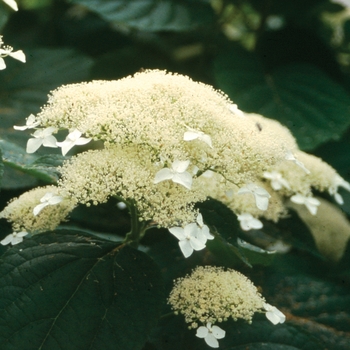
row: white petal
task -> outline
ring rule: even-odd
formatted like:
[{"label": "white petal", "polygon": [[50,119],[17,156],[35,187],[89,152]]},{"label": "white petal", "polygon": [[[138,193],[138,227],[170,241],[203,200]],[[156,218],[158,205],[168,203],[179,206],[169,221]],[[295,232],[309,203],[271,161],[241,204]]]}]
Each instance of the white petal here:
[{"label": "white petal", "polygon": [[64,156],[68,153],[70,149],[74,147],[74,142],[68,141],[65,141],[61,142],[56,142],[56,146],[60,147],[62,152],[63,157]]},{"label": "white petal", "polygon": [[295,194],[297,195],[293,195],[290,199],[293,203],[300,204],[304,204],[306,199],[306,197],[300,194]]},{"label": "white petal", "polygon": [[339,193],[336,192],[334,195],[334,198],[336,202],[340,205],[343,205],[344,203],[344,201],[342,197]]},{"label": "white petal", "polygon": [[193,181],[191,174],[187,172],[182,172],[184,173],[176,174],[174,175],[172,179],[173,182],[176,183],[183,185],[185,187],[190,190],[192,185],[192,181]]},{"label": "white petal", "polygon": [[9,53],[9,56],[24,63],[26,62],[26,57],[23,51],[21,50],[20,50],[13,52]]},{"label": "white petal", "polygon": [[186,238],[186,236],[184,232],[184,229],[180,227],[171,227],[173,228],[169,228],[170,233],[174,235],[177,239],[181,240],[185,240]]},{"label": "white petal", "polygon": [[57,142],[56,138],[52,135],[50,135],[46,136],[43,140],[43,145],[44,147],[57,148],[58,146],[57,147]]},{"label": "white petal", "polygon": [[0,242],[1,245],[7,245],[12,242],[13,238],[14,238],[13,235],[14,234],[10,234],[8,235],[2,240]]},{"label": "white petal", "polygon": [[208,335],[204,338],[206,343],[207,343],[207,345],[213,348],[218,348],[219,346],[219,344],[217,340],[212,333],[208,333]]},{"label": "white petal", "polygon": [[14,126],[12,127],[16,130],[23,131],[29,128],[28,127],[27,125],[24,126]]},{"label": "white petal", "polygon": [[24,237],[24,236],[28,235],[28,232],[24,231],[22,231],[15,234],[20,237]]},{"label": "white petal", "polygon": [[225,337],[226,332],[219,327],[215,325],[211,327],[212,331],[212,332],[216,339],[221,339]]},{"label": "white petal", "polygon": [[194,237],[191,237],[190,242],[191,247],[195,250],[197,251],[201,250],[205,248],[205,244],[198,239]]},{"label": "white petal", "polygon": [[188,167],[190,163],[190,160],[184,161],[175,160],[172,164],[172,169],[177,173],[181,173],[185,172]]},{"label": "white petal", "polygon": [[261,210],[267,210],[269,201],[269,198],[264,196],[257,195],[253,195],[255,196],[256,206]]},{"label": "white petal", "polygon": [[51,205],[54,205],[59,203],[62,202],[63,198],[60,196],[54,196],[50,198],[48,202],[50,206]]},{"label": "white petal", "polygon": [[37,216],[42,210],[44,208],[50,204],[47,202],[39,204],[38,205],[34,207],[33,212],[34,216]]},{"label": "white petal", "polygon": [[0,70],[4,70],[6,67],[6,65],[4,60],[1,56],[0,59]]},{"label": "white petal", "polygon": [[208,226],[207,225],[203,225],[201,231],[201,233],[207,238],[205,239],[212,240],[215,238],[212,234],[211,234]]},{"label": "white petal", "polygon": [[2,1],[13,9],[13,10],[18,11],[18,7],[16,1],[14,0],[4,0]]},{"label": "white petal", "polygon": [[312,215],[316,215],[317,214],[318,206],[318,205],[311,203],[308,201],[307,202],[306,200],[305,205],[309,211]]},{"label": "white petal", "polygon": [[16,236],[13,237],[11,244],[14,245],[15,245],[22,242],[23,241],[23,237],[20,237],[16,235]]},{"label": "white petal", "polygon": [[209,330],[206,328],[208,327],[202,326],[198,328],[197,331],[196,336],[200,338],[205,338],[208,334]]},{"label": "white petal", "polygon": [[29,153],[33,153],[37,151],[39,149],[43,142],[43,140],[39,138],[30,138],[27,142],[26,152]]},{"label": "white petal", "polygon": [[204,225],[203,218],[201,213],[199,213],[196,219],[197,222],[200,227],[202,227]]},{"label": "white petal", "polygon": [[163,168],[156,173],[154,181],[154,184],[156,184],[163,181],[168,180],[173,178],[174,174],[172,170],[168,168]]},{"label": "white petal", "polygon": [[188,141],[194,140],[198,138],[200,135],[196,132],[190,131],[188,131],[184,133],[184,135],[183,140]]},{"label": "white petal", "polygon": [[183,240],[178,242],[180,248],[185,258],[189,257],[193,253],[193,249],[189,241],[187,240]]}]

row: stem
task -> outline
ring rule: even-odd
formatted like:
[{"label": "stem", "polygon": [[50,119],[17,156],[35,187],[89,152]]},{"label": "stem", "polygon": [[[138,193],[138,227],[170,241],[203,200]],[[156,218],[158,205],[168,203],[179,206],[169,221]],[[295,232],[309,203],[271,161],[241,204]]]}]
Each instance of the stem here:
[{"label": "stem", "polygon": [[126,201],[124,200],[123,200],[127,206],[130,214],[131,222],[131,230],[126,236],[124,240],[124,242],[135,248],[137,248],[140,240],[143,236],[147,228],[148,224],[148,222],[140,221],[139,219],[139,215],[137,207],[135,201],[132,199]]}]

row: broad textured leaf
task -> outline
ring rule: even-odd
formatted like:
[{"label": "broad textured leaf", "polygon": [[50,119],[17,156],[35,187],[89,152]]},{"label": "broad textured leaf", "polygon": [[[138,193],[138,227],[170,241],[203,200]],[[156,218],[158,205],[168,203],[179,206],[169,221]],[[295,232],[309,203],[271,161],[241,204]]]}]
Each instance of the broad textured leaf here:
[{"label": "broad textured leaf", "polygon": [[204,25],[210,23],[213,19],[213,11],[208,0],[203,0],[106,0],[72,0],[74,3],[83,5],[102,16],[105,19],[115,24],[147,31],[183,31],[190,30],[200,25]]},{"label": "broad textured leaf", "polygon": [[262,63],[257,56],[235,45],[219,55],[215,61],[215,74],[218,85],[243,110],[247,112],[255,112],[278,120],[289,128],[297,139],[301,149],[312,149],[320,144],[332,139],[338,139],[350,124],[349,114],[350,110],[350,96],[343,88],[314,65],[303,63],[292,63],[280,66],[269,73],[264,72]]},{"label": "broad textured leaf", "polygon": [[64,157],[57,155],[49,155],[40,157],[34,154],[30,154],[26,153],[25,149],[11,142],[0,139],[0,150],[2,151],[4,164],[12,168],[16,169],[33,176],[46,182],[51,183],[56,182],[58,178],[58,174],[56,168],[63,163]]},{"label": "broad textured leaf", "polygon": [[46,102],[48,93],[53,89],[63,84],[78,82],[88,79],[89,72],[92,62],[90,59],[70,49],[36,49],[32,50],[25,50],[27,61],[25,64],[14,60],[7,59],[8,67],[0,74],[0,134],[5,136],[9,139],[14,140],[14,134],[30,135],[28,131],[13,131],[13,125],[25,125],[25,118],[32,113],[37,113],[42,105]]},{"label": "broad textured leaf", "polygon": [[198,209],[202,213],[205,223],[210,227],[211,231],[215,236],[215,240],[208,240],[206,244],[207,247],[220,263],[230,267],[235,267],[243,262],[249,266],[256,264],[268,265],[273,257],[273,254],[253,245],[248,244],[239,240],[239,237],[242,233],[236,216],[232,211],[219,201],[212,199],[210,199],[202,203],[197,204]]},{"label": "broad textured leaf", "polygon": [[39,349],[46,350],[121,349],[125,350],[141,348],[151,329],[156,323],[162,302],[163,292],[160,271],[153,261],[145,254],[121,243],[108,242],[80,236],[78,231],[39,234],[8,250],[0,260],[0,341],[2,350],[23,349],[30,350]]}]

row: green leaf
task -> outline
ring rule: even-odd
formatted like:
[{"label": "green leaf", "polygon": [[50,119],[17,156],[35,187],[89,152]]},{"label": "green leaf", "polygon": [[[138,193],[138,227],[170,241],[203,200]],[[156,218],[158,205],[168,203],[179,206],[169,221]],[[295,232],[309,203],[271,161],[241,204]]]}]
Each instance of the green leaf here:
[{"label": "green leaf", "polygon": [[292,63],[279,66],[269,72],[265,72],[262,63],[256,55],[245,50],[238,46],[232,46],[215,59],[215,75],[219,88],[226,92],[235,103],[244,111],[259,113],[267,117],[274,118],[289,128],[297,139],[300,147],[304,149],[312,149],[320,144],[332,139],[338,139],[350,124],[348,116],[350,105],[350,96],[343,88],[314,65],[305,63]]},{"label": "green leaf", "polygon": [[2,152],[0,147],[0,189],[1,187],[1,182],[4,172],[4,166],[2,156]]},{"label": "green leaf", "polygon": [[203,0],[132,0],[72,0],[74,3],[82,5],[97,13],[106,20],[120,26],[124,26],[146,31],[184,31],[191,30],[197,27],[210,24],[213,20],[213,11],[208,0]]},{"label": "green leaf", "polygon": [[232,211],[219,201],[211,199],[197,205],[197,207],[203,216],[205,223],[210,227],[210,231],[215,235],[215,240],[208,240],[206,244],[207,247],[220,263],[228,267],[235,267],[243,262],[250,267],[255,264],[268,265],[271,261],[273,257],[273,253],[267,251],[241,240],[239,236],[242,232],[238,222],[237,217]]},{"label": "green leaf", "polygon": [[0,119],[1,121],[0,134],[8,139],[24,146],[27,136],[22,140],[18,139],[30,133],[27,132],[13,130],[13,125],[24,125],[26,116],[27,117],[32,113],[37,113],[42,105],[47,101],[47,94],[53,89],[64,84],[79,82],[88,78],[89,72],[92,62],[90,59],[70,49],[38,49],[30,50],[24,49],[27,59],[27,63],[21,63],[10,58],[6,60],[7,66],[6,70],[2,71],[0,75]]},{"label": "green leaf", "polygon": [[56,168],[61,165],[65,158],[59,155],[49,155],[40,157],[36,155],[32,154],[28,154],[23,148],[11,142],[0,139],[0,149],[3,154],[3,161],[6,166],[19,170],[32,176],[49,183],[53,183],[57,181],[58,175]]},{"label": "green leaf", "polygon": [[163,288],[159,269],[147,255],[122,243],[108,242],[80,236],[78,231],[68,231],[64,234],[60,233],[47,233],[38,235],[11,248],[2,256],[0,268],[0,343],[3,350],[18,349],[35,350],[40,349],[44,350],[119,349],[140,349],[145,342],[149,332],[155,326],[163,299]]}]

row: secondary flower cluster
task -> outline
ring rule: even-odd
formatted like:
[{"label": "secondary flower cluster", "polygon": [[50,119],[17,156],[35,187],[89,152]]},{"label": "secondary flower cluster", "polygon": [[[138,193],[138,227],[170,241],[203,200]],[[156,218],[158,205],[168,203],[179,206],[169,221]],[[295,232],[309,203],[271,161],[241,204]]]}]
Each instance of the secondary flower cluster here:
[{"label": "secondary flower cluster", "polygon": [[[60,147],[63,155],[76,146],[89,144],[98,149],[83,152],[66,161],[61,169],[62,177],[58,183],[57,194],[73,207],[78,204],[95,205],[105,202],[112,196],[125,201],[131,199],[136,203],[140,219],[169,229],[172,234],[179,239],[179,246],[186,257],[191,255],[193,251],[203,249],[207,240],[213,238],[194,205],[210,196],[222,201],[236,213],[243,230],[262,228],[261,217],[277,221],[286,214],[285,197],[296,203],[303,205],[314,215],[320,202],[312,196],[312,189],[329,192],[339,204],[343,201],[338,191],[339,186],[350,190],[350,186],[329,166],[317,158],[301,152],[289,130],[277,122],[254,114],[245,114],[222,93],[207,85],[195,82],[187,77],[156,70],[150,70],[116,81],[98,81],[62,86],[51,93],[48,102],[36,116],[30,114],[24,126],[14,126],[18,130],[35,129],[27,144],[27,151],[31,153],[42,147]],[[66,139],[58,142],[54,134],[61,130],[68,130]]]},{"label": "secondary flower cluster", "polygon": [[285,316],[278,309],[266,303],[264,299],[250,280],[239,272],[231,269],[224,270],[223,268],[217,267],[206,266],[204,267],[197,267],[190,275],[176,280],[173,288],[169,296],[168,302],[176,314],[182,314],[185,318],[185,322],[189,324],[189,328],[193,329],[197,328],[196,336],[204,339],[209,346],[216,348],[219,346],[217,339],[224,338],[226,332],[214,324],[226,321],[230,318],[235,320],[242,319],[252,324],[253,315],[257,312],[264,312],[269,321],[276,325],[285,321]]}]

